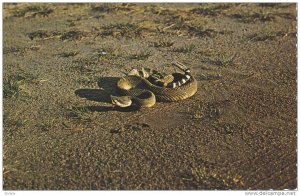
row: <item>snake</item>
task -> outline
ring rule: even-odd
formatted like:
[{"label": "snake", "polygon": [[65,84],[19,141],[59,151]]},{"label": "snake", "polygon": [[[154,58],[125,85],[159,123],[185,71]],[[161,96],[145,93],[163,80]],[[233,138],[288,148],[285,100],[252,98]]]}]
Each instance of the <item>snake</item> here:
[{"label": "snake", "polygon": [[162,102],[173,102],[183,100],[188,98],[194,95],[197,91],[197,82],[195,78],[191,75],[191,71],[186,66],[179,62],[172,63],[181,69],[183,73],[176,72],[171,75],[166,75],[162,74],[158,71],[149,69],[147,70],[143,68],[141,71],[134,69],[125,76],[119,79],[117,83],[117,87],[119,91],[124,95],[122,96],[115,96],[111,95],[112,104],[116,106],[122,107],[126,107],[135,106],[139,108],[144,108],[153,107],[157,101]]}]

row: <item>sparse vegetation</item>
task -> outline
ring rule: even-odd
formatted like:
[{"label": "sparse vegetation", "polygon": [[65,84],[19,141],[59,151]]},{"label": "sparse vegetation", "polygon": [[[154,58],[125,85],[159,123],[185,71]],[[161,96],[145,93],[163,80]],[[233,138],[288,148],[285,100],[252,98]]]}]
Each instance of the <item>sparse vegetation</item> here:
[{"label": "sparse vegetation", "polygon": [[25,82],[30,83],[36,83],[38,80],[38,76],[35,75],[31,73],[24,72],[20,72],[15,75],[11,75],[7,77],[4,78],[3,85],[3,90],[4,98],[7,98],[18,97],[20,94],[21,89]]},{"label": "sparse vegetation", "polygon": [[152,55],[151,52],[152,51],[146,50],[145,51],[141,51],[137,52],[129,57],[131,59],[139,60],[143,60],[147,59]]},{"label": "sparse vegetation", "polygon": [[264,7],[276,7],[280,5],[282,3],[258,3],[259,6]]},{"label": "sparse vegetation", "polygon": [[107,13],[111,13],[117,11],[117,7],[115,5],[111,4],[102,4],[104,5],[94,6],[92,7],[91,11],[94,12]]},{"label": "sparse vegetation", "polygon": [[31,32],[26,35],[32,40],[45,40],[57,37],[60,37],[61,36],[60,32],[49,32],[45,30],[36,30],[38,31]]},{"label": "sparse vegetation", "polygon": [[201,118],[205,117],[205,107],[203,105],[199,105],[198,108],[194,113],[192,117],[195,119],[203,119]]},{"label": "sparse vegetation", "polygon": [[117,37],[121,36],[132,37],[140,36],[142,32],[143,29],[138,25],[134,23],[119,23],[115,24],[112,24],[104,26],[102,31],[100,34],[100,35],[105,36],[110,36]]},{"label": "sparse vegetation", "polygon": [[221,112],[221,108],[218,103],[204,103],[200,102],[196,110],[192,113],[192,118],[195,119],[213,118],[218,118],[220,117],[222,113]]},{"label": "sparse vegetation", "polygon": [[201,8],[195,8],[191,10],[192,13],[206,16],[215,16],[219,13],[214,10],[209,8],[203,8],[199,7]]},{"label": "sparse vegetation", "polygon": [[23,127],[27,125],[28,121],[29,120],[25,119],[22,118],[14,112],[8,112],[4,110],[3,117],[3,129],[5,132],[5,136],[10,139],[13,139],[16,134],[17,136],[22,128]]},{"label": "sparse vegetation", "polygon": [[209,111],[208,109],[208,114],[210,118],[219,118],[221,115],[221,108],[217,106],[211,105],[208,107]]},{"label": "sparse vegetation", "polygon": [[222,78],[222,75],[220,74],[201,74],[197,76],[197,79],[201,81],[206,80],[218,80]]},{"label": "sparse vegetation", "polygon": [[64,41],[65,40],[69,40],[67,41],[74,40],[79,40],[86,36],[86,33],[78,30],[71,30],[67,32],[66,32],[61,35],[60,39]]},{"label": "sparse vegetation", "polygon": [[188,30],[189,34],[199,37],[213,37],[218,34],[223,34],[226,32],[222,31],[218,31],[214,29],[209,28],[205,28],[202,26],[193,26],[189,25],[188,28]]},{"label": "sparse vegetation", "polygon": [[161,19],[163,23],[165,23],[168,26],[166,27],[164,28],[170,28],[168,27],[170,24],[173,28],[175,27],[180,28],[184,24],[192,20],[192,18],[185,10],[175,9],[162,9],[156,14],[163,16]]},{"label": "sparse vegetation", "polygon": [[230,17],[235,19],[240,22],[247,23],[255,23],[256,21],[265,22],[272,21],[276,18],[270,13],[245,13],[241,14],[232,14]]},{"label": "sparse vegetation", "polygon": [[40,46],[32,45],[34,46],[26,47],[10,47],[8,48],[4,47],[3,50],[3,54],[16,53],[20,53],[18,54],[24,55],[24,53],[28,51],[32,51],[39,50],[40,48]]},{"label": "sparse vegetation", "polygon": [[236,57],[236,54],[231,55],[221,54],[216,57],[218,58],[205,60],[203,62],[220,67],[225,67],[229,65],[233,64],[234,61]]},{"label": "sparse vegetation", "polygon": [[19,10],[16,11],[13,15],[13,16],[18,17],[34,17],[41,16],[45,17],[54,12],[54,10],[50,8],[43,6],[36,5],[32,6],[28,6]]},{"label": "sparse vegetation", "polygon": [[204,4],[198,8],[191,9],[190,12],[194,13],[192,14],[197,14],[205,16],[216,16],[222,13],[222,11],[228,9],[235,4]]},{"label": "sparse vegetation", "polygon": [[75,60],[71,68],[72,69],[80,73],[81,74],[92,74],[98,71],[99,70],[98,67],[97,63],[98,63],[97,59],[84,58],[80,58],[80,59]]},{"label": "sparse vegetation", "polygon": [[9,129],[13,129],[21,127],[26,124],[27,121],[26,120],[17,118],[11,115],[13,114],[5,112],[4,111],[3,120],[4,126]]},{"label": "sparse vegetation", "polygon": [[78,83],[82,85],[88,85],[97,83],[97,82],[99,78],[97,76],[91,75],[87,75],[89,76],[82,76],[77,79]]},{"label": "sparse vegetation", "polygon": [[275,13],[272,15],[279,17],[287,19],[290,19],[296,21],[297,19],[297,18],[294,14],[288,13]]},{"label": "sparse vegetation", "polygon": [[124,126],[124,130],[131,131],[141,131],[146,130],[151,128],[151,126],[149,124],[145,123],[132,123],[134,124],[129,124]]},{"label": "sparse vegetation", "polygon": [[239,130],[243,130],[243,127],[237,124],[231,123],[217,122],[213,124],[213,126],[218,133],[225,134],[229,135],[234,133],[234,131]]},{"label": "sparse vegetation", "polygon": [[21,81],[30,82],[28,83],[33,82],[38,79],[38,76],[32,73],[28,72],[19,72],[21,73],[17,73],[15,77],[18,81]]},{"label": "sparse vegetation", "polygon": [[108,3],[104,3],[104,4],[93,6],[92,5],[91,11],[94,13],[105,13],[110,14],[108,13],[124,12],[128,12],[132,10],[134,8],[131,8],[129,4],[116,4]]},{"label": "sparse vegetation", "polygon": [[13,164],[5,164],[3,167],[3,175],[5,175],[9,173],[17,171],[17,170]]},{"label": "sparse vegetation", "polygon": [[24,50],[22,48],[14,47],[10,47],[8,48],[4,47],[3,50],[3,54],[14,53],[22,52]]},{"label": "sparse vegetation", "polygon": [[248,40],[249,42],[253,41],[251,42],[269,41],[274,40],[278,37],[283,37],[288,35],[288,33],[285,33],[280,31],[278,32],[268,32],[256,33],[249,36],[248,35]]},{"label": "sparse vegetation", "polygon": [[81,121],[85,121],[84,122],[91,120],[90,119],[86,114],[90,112],[89,108],[84,106],[82,107],[74,107],[76,106],[72,107],[68,109],[67,110],[67,117],[69,117],[69,118]]},{"label": "sparse vegetation", "polygon": [[87,33],[82,31],[76,30],[72,30],[62,33],[63,32],[53,31],[50,32],[46,30],[38,30],[26,34],[32,40],[47,40],[55,38],[60,38],[62,41],[67,40],[79,40],[84,37],[87,36]]},{"label": "sparse vegetation", "polygon": [[37,128],[42,132],[46,132],[51,130],[52,129],[56,127],[55,123],[55,119],[47,119],[49,120],[45,120],[44,122],[37,124]]},{"label": "sparse vegetation", "polygon": [[162,47],[170,47],[174,45],[174,41],[164,40],[164,39],[157,42],[154,42],[152,43],[153,47],[159,47],[157,48]]},{"label": "sparse vegetation", "polygon": [[49,35],[47,32],[48,31],[42,30],[37,30],[39,31],[32,32],[27,34],[30,39],[32,40],[36,38],[43,39],[50,36]]},{"label": "sparse vegetation", "polygon": [[64,52],[58,55],[61,57],[72,57],[77,55],[78,54],[80,53],[76,51],[71,51],[73,52]]},{"label": "sparse vegetation", "polygon": [[193,44],[189,45],[186,45],[175,48],[174,47],[172,51],[175,52],[184,53],[188,53],[192,52],[195,47],[195,45]]},{"label": "sparse vegetation", "polygon": [[6,78],[4,78],[3,85],[3,92],[4,98],[18,97],[20,93],[21,88],[20,87],[20,81],[14,76],[9,76]]},{"label": "sparse vegetation", "polygon": [[292,4],[294,3],[258,3],[257,5],[262,7],[273,8],[286,8],[294,5]]},{"label": "sparse vegetation", "polygon": [[10,173],[18,171],[17,168],[18,164],[19,166],[19,161],[12,161],[8,159],[9,155],[8,156],[9,152],[8,150],[4,150],[3,153],[3,176]]},{"label": "sparse vegetation", "polygon": [[242,176],[238,175],[228,175],[221,173],[216,170],[210,168],[204,167],[198,167],[196,168],[192,168],[191,171],[191,178],[189,182],[193,184],[195,186],[199,188],[206,189],[223,189],[221,190],[231,189],[235,188],[236,189],[242,188],[244,186],[244,182],[242,180]]},{"label": "sparse vegetation", "polygon": [[119,51],[117,48],[109,47],[101,47],[103,48],[96,49],[95,48],[94,53],[97,57],[102,58],[113,58],[111,57],[115,58],[120,56]]}]

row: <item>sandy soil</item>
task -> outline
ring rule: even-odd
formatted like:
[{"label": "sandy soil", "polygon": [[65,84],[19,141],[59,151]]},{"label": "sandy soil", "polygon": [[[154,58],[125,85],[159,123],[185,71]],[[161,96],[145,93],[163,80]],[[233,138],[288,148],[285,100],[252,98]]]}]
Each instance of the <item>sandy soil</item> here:
[{"label": "sandy soil", "polygon": [[[87,190],[144,189],[148,190],[167,189],[175,190],[192,189],[297,189],[296,84],[296,15],[296,4],[9,4],[4,5],[4,47],[4,76],[3,81],[4,105],[3,162],[4,190]],[[147,67],[171,73],[175,70],[170,63],[176,60],[189,66],[198,81],[198,93],[193,97],[183,101],[171,103],[158,103],[152,108],[139,111],[115,109],[110,103],[109,95],[116,95],[115,82],[133,67]]]}]

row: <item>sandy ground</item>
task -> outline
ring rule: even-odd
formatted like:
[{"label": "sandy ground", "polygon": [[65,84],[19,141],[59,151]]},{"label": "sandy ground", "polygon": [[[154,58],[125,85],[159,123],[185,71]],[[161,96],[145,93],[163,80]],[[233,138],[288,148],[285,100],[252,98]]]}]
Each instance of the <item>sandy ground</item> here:
[{"label": "sandy ground", "polygon": [[[3,4],[4,17],[3,74],[4,107],[3,160],[4,190],[104,190],[126,189],[134,190],[233,189],[297,189],[296,84],[296,15],[296,4],[242,4]],[[171,61],[180,61],[189,66],[198,81],[198,93],[190,99],[172,103],[158,103],[152,108],[139,111],[113,108],[108,95],[117,95],[115,84],[119,77],[133,68],[147,67],[170,73],[174,71]]]}]

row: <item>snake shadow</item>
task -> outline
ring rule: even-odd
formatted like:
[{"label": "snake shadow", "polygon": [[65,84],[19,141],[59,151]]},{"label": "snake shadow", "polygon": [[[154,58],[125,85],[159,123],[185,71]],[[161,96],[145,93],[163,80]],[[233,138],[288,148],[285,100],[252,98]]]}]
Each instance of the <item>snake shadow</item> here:
[{"label": "snake shadow", "polygon": [[[111,100],[110,95],[116,95],[118,92],[117,85],[116,87],[117,81],[121,78],[117,77],[104,77],[99,79],[97,83],[99,87],[99,89],[78,89],[75,91],[75,95],[82,98],[87,100],[111,104]],[[130,108],[132,107],[126,108],[122,108],[111,106],[87,106],[87,107],[90,111],[97,112],[117,111],[124,112],[130,112],[135,110],[135,108]]]},{"label": "snake shadow", "polygon": [[105,78],[100,78],[97,83],[99,87],[99,89],[77,89],[75,92],[76,95],[82,98],[92,101],[107,103],[111,103],[110,95],[115,94],[117,93],[117,89],[116,84],[119,79],[118,77],[103,77]]}]

